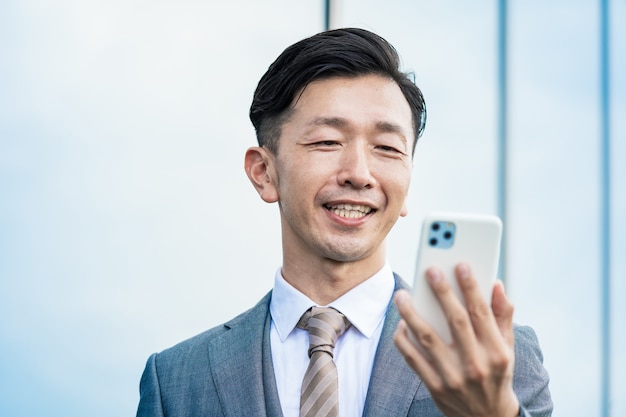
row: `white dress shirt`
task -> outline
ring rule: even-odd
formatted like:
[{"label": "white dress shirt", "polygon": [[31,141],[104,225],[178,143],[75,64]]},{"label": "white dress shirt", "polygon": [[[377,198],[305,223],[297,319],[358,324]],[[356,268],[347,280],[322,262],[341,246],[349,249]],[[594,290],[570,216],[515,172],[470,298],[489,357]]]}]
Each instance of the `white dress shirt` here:
[{"label": "white dress shirt", "polygon": [[[338,340],[333,353],[338,372],[339,392],[339,417],[358,417],[362,415],[375,355],[382,329],[388,305],[391,299],[395,285],[392,270],[386,263],[380,271],[329,305],[335,308],[345,315],[352,325]],[[271,322],[271,347],[273,364],[277,388],[284,417],[298,417],[301,385],[309,360],[307,352],[309,344],[307,331],[295,327],[304,312],[317,304],[284,280],[279,269],[275,276],[275,282],[270,304]]]}]

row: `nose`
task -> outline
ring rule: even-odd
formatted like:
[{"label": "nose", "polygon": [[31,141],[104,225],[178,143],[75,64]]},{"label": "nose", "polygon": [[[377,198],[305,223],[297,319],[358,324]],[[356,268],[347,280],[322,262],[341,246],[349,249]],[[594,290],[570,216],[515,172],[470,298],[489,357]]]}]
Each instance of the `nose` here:
[{"label": "nose", "polygon": [[349,146],[341,152],[343,152],[340,162],[339,172],[337,178],[339,185],[348,185],[358,189],[363,188],[370,188],[374,186],[376,181],[372,173],[370,156],[368,152],[367,146]]}]

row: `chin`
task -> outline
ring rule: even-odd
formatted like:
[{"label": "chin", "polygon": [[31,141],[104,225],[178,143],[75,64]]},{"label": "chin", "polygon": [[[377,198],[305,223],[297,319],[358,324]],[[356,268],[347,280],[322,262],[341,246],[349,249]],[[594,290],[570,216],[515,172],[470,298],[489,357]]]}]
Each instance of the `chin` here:
[{"label": "chin", "polygon": [[360,245],[345,245],[331,244],[323,249],[324,256],[336,262],[357,262],[372,256],[373,251],[367,249]]}]

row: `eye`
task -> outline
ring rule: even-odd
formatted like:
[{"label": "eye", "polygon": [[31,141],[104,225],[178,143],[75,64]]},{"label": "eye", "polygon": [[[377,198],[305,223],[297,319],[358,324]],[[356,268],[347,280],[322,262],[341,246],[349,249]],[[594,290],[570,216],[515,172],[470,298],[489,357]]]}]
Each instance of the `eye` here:
[{"label": "eye", "polygon": [[377,148],[385,152],[394,153],[404,153],[395,147],[387,145],[378,145]]},{"label": "eye", "polygon": [[320,148],[326,148],[338,146],[340,144],[339,141],[333,140],[322,140],[313,143],[312,142],[310,146]]},{"label": "eye", "polygon": [[386,158],[397,159],[403,159],[407,157],[407,154],[404,149],[404,146],[400,144],[395,144],[387,142],[388,143],[380,143],[374,146],[375,152],[382,157]]}]

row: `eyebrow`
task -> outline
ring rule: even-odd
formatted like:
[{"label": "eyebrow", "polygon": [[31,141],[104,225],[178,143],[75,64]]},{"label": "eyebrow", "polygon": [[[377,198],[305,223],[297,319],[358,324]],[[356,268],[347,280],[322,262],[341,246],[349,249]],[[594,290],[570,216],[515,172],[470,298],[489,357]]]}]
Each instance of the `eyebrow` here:
[{"label": "eyebrow", "polygon": [[328,126],[333,127],[340,128],[344,127],[348,125],[348,123],[345,119],[333,117],[317,117],[307,124],[313,126]]},{"label": "eyebrow", "polygon": [[[337,128],[344,128],[349,125],[348,121],[342,118],[334,117],[317,117],[307,124],[313,126],[327,126]],[[377,131],[385,133],[393,133],[397,134],[406,142],[408,133],[398,124],[386,121],[378,121],[375,125]]]},{"label": "eyebrow", "polygon": [[407,136],[408,132],[407,132],[399,125],[394,123],[383,121],[378,121],[376,125],[377,130],[387,133],[395,133],[402,137],[406,141]]}]

